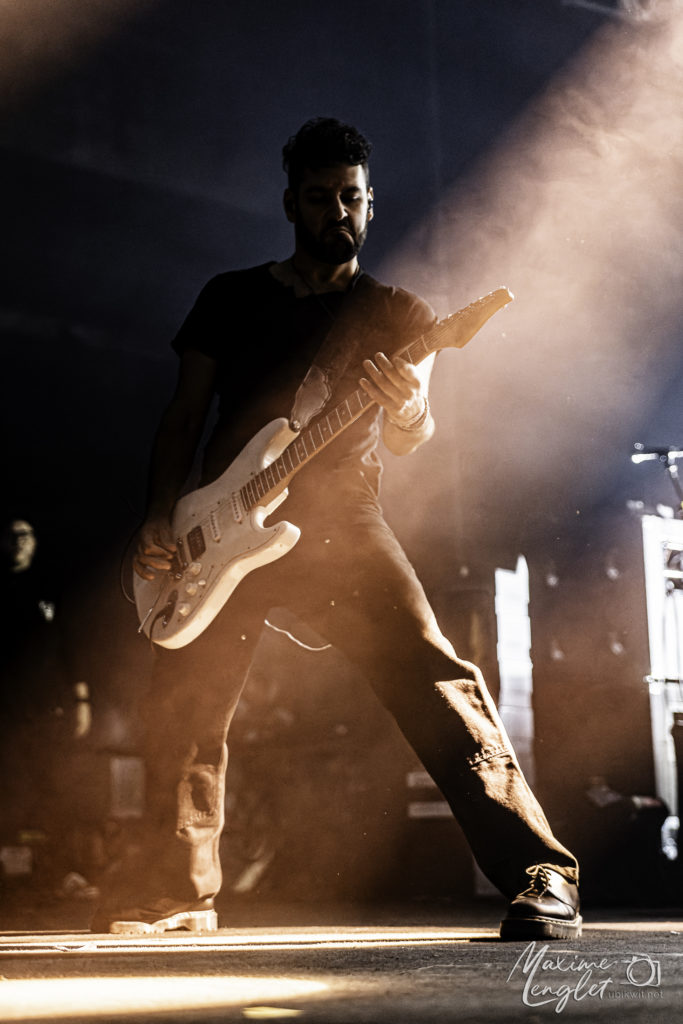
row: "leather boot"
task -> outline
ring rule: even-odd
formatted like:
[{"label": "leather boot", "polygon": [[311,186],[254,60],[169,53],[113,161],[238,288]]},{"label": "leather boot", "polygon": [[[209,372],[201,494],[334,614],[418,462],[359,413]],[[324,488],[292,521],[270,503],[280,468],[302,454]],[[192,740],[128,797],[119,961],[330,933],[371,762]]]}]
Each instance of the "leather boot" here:
[{"label": "leather boot", "polygon": [[559,939],[577,938],[581,935],[582,919],[579,912],[579,895],[577,885],[546,865],[540,864],[527,869],[532,884],[512,900],[506,916],[501,923],[500,935],[503,940]]}]

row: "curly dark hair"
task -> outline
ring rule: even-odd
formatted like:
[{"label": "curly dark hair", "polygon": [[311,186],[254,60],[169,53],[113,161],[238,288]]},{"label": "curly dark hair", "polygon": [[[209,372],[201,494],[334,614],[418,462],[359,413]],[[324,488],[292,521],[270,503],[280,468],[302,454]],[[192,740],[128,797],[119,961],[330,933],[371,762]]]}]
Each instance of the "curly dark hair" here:
[{"label": "curly dark hair", "polygon": [[302,179],[305,169],[316,170],[338,164],[361,165],[365,173],[366,181],[369,181],[368,161],[372,147],[370,142],[354,127],[329,117],[317,117],[306,122],[295,135],[291,136],[283,149],[283,168],[287,174],[290,188],[296,190]]}]

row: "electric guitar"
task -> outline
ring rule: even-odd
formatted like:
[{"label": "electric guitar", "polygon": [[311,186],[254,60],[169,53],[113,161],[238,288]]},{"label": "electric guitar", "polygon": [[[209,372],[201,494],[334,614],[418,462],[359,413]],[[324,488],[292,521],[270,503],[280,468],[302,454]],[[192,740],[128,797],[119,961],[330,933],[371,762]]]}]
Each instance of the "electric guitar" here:
[{"label": "electric guitar", "polygon": [[[134,574],[134,595],[142,633],[161,646],[176,649],[193,641],[212,622],[246,574],[285,555],[301,536],[299,528],[285,520],[265,527],[264,522],[286,498],[288,485],[296,473],[374,403],[361,388],[325,414],[321,413],[301,432],[292,430],[286,417],[275,419],[261,429],[217,480],[178,499],[171,519],[177,548],[169,572],[159,573],[151,582]],[[441,321],[399,353],[415,366],[434,351],[448,347],[462,348],[493,314],[510,302],[514,296],[505,288],[499,288]]]}]

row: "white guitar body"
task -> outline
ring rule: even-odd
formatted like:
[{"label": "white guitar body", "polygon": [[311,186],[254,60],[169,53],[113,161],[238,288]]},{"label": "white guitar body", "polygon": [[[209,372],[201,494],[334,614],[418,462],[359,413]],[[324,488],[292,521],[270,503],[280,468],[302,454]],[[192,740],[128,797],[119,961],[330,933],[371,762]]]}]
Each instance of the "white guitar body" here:
[{"label": "white guitar body", "polygon": [[290,429],[286,418],[272,421],[256,434],[239,455],[217,480],[184,496],[177,502],[172,519],[173,532],[178,546],[177,564],[170,573],[161,573],[151,582],[134,575],[134,590],[141,631],[162,647],[178,648],[192,641],[207,627],[226,602],[241,580],[252,570],[280,558],[296,544],[301,531],[286,520],[264,528],[264,521],[288,495],[285,487],[269,502],[245,511],[238,494],[249,480],[272,463],[298,435]]}]

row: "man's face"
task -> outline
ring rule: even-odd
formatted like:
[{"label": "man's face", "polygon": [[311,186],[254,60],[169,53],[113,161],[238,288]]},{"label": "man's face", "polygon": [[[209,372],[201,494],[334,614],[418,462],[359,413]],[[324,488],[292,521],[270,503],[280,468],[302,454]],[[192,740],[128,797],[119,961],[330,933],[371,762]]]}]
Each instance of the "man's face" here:
[{"label": "man's face", "polygon": [[0,538],[0,547],[14,571],[19,571],[29,568],[33,559],[36,548],[36,538],[32,525],[24,520],[12,520],[4,529]]},{"label": "man's face", "polygon": [[294,223],[297,244],[316,260],[331,265],[342,265],[357,256],[365,241],[369,220],[373,218],[370,203],[373,190],[368,188],[363,167],[359,165],[336,165],[322,170],[306,170],[296,194],[288,189],[285,194],[285,209],[289,220]]}]

